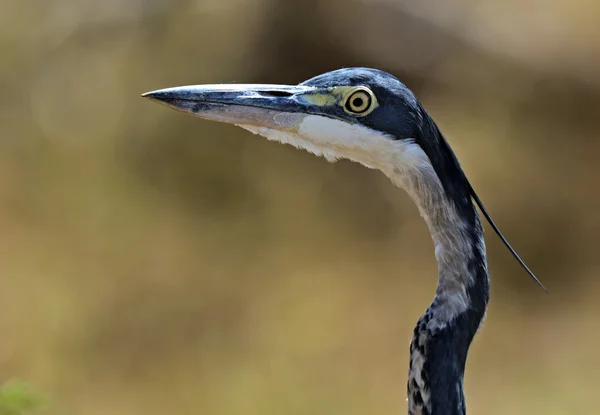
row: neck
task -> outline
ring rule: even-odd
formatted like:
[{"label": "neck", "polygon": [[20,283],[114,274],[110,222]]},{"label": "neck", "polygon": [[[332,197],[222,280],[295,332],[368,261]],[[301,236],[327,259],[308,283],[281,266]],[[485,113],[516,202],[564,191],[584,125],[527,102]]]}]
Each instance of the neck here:
[{"label": "neck", "polygon": [[416,203],[430,230],[435,248],[435,255],[439,265],[439,282],[433,302],[417,323],[410,347],[410,366],[408,382],[408,406],[410,415],[458,415],[466,413],[463,391],[463,379],[467,354],[472,340],[484,316],[489,296],[489,286],[482,226],[469,194],[469,189],[465,179],[464,186],[445,187],[424,151],[422,163],[408,170],[395,168],[386,173],[394,182],[405,189]]},{"label": "neck", "polygon": [[463,376],[468,348],[484,315],[489,295],[489,286],[482,229],[481,224],[471,200],[470,187],[454,155],[434,123],[424,109],[420,108],[413,116],[420,125],[414,131],[414,139],[395,139],[407,134],[403,129],[396,134],[383,133],[355,124],[350,124],[325,117],[306,115],[295,133],[243,125],[247,129],[270,139],[294,145],[331,160],[345,158],[382,171],[395,183],[405,189],[416,203],[431,232],[439,265],[439,283],[433,302],[416,326],[411,347],[411,362],[408,387],[409,411],[410,415],[456,415],[464,413]]}]

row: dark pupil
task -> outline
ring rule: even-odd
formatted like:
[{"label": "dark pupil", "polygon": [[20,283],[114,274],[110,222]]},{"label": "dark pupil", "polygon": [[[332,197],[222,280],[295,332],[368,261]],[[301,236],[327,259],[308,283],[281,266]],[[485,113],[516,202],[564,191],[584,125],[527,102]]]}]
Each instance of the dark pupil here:
[{"label": "dark pupil", "polygon": [[362,107],[363,103],[363,99],[358,97],[353,100],[353,105],[356,107]]}]

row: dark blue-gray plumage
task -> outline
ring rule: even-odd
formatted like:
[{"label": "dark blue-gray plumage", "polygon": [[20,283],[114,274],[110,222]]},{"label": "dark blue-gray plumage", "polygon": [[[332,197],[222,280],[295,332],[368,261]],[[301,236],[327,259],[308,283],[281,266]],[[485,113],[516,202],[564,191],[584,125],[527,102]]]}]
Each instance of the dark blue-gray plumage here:
[{"label": "dark blue-gray plumage", "polygon": [[143,94],[148,98],[205,119],[231,123],[273,140],[293,145],[333,161],[339,158],[345,158],[382,171],[396,184],[406,190],[417,205],[431,232],[439,268],[439,282],[433,302],[417,323],[410,346],[410,364],[408,382],[408,412],[412,415],[463,415],[466,411],[463,387],[463,379],[468,350],[485,314],[490,291],[483,231],[475,204],[479,206],[494,230],[530,275],[541,285],[501,234],[468,181],[456,157],[435,123],[410,90],[396,78],[386,72],[365,68],[347,68],[323,74],[295,86],[277,85],[208,85],[170,88]]}]

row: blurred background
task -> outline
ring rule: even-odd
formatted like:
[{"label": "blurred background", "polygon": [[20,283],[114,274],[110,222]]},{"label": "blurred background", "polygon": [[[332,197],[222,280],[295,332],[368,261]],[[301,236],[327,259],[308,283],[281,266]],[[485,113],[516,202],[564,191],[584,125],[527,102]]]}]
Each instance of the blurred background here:
[{"label": "blurred background", "polygon": [[493,289],[488,316],[470,351],[465,382],[469,411],[476,414],[596,414],[600,361],[600,279],[599,113],[600,109],[600,3],[590,0],[517,1],[299,0],[46,0],[4,0],[0,22],[0,382],[20,378],[49,399],[46,414],[406,414],[405,384],[412,327],[434,296],[437,268],[428,231],[408,196],[379,173],[345,161],[334,164],[232,127],[198,120],[139,98],[141,93],[164,87],[201,83],[297,83],[322,72],[348,66],[369,66],[389,71],[404,81],[424,103],[457,153],[465,171],[504,233],[549,289],[547,296],[525,274],[491,231],[486,234]]}]

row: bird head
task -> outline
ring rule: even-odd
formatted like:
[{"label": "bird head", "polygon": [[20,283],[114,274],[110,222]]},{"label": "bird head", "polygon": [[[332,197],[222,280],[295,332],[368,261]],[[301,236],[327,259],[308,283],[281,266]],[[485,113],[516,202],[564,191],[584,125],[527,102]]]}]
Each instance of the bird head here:
[{"label": "bird head", "polygon": [[408,168],[417,163],[423,163],[423,154],[418,154],[412,146],[418,138],[422,117],[421,107],[414,95],[401,81],[386,72],[364,68],[347,68],[323,74],[296,85],[268,85],[238,84],[185,86],[158,90],[142,95],[178,110],[183,111],[204,119],[234,124],[275,141],[286,143],[324,157],[331,161],[346,158],[383,171],[388,175],[396,168],[404,166]]}]

